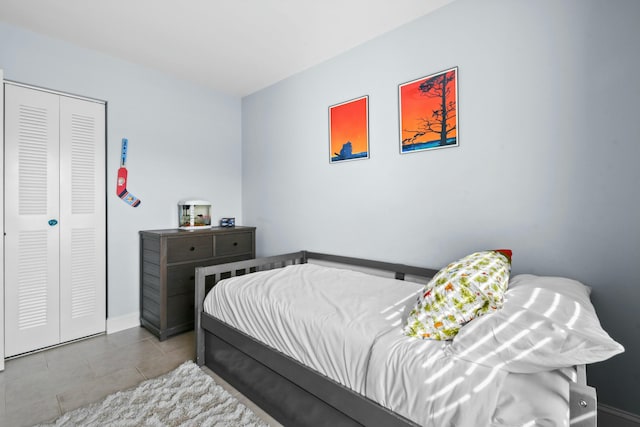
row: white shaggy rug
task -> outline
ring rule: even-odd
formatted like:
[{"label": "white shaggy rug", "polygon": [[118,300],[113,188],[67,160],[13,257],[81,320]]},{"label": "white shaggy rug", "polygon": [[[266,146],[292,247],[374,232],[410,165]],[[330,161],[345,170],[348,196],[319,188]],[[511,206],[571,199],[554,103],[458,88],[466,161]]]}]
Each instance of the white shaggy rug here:
[{"label": "white shaggy rug", "polygon": [[66,413],[52,423],[41,426],[154,426],[180,426],[184,427],[207,426],[249,426],[268,426],[250,410],[227,392],[193,362],[187,361],[173,371],[160,377],[143,382],[134,389],[118,392],[108,396],[101,401]]}]

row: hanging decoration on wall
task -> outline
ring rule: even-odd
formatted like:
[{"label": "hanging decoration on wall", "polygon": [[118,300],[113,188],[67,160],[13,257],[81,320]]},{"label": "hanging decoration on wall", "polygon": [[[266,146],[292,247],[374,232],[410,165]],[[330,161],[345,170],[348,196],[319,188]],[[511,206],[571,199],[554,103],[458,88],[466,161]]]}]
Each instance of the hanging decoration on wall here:
[{"label": "hanging decoration on wall", "polygon": [[457,67],[449,69],[399,85],[400,137],[400,150],[401,154],[419,151],[458,146],[458,136]]},{"label": "hanging decoration on wall", "polygon": [[330,151],[330,163],[334,163],[349,160],[365,159],[369,157],[368,114],[368,96],[365,96],[341,103],[329,107],[329,129]]},{"label": "hanging decoration on wall", "polygon": [[128,138],[123,138],[122,141],[121,157],[120,168],[118,169],[117,180],[117,187],[116,192],[117,196],[130,205],[134,207],[138,207],[142,201],[136,197],[128,191],[127,186],[127,177],[128,173],[126,167],[125,167],[127,155],[128,142]]}]

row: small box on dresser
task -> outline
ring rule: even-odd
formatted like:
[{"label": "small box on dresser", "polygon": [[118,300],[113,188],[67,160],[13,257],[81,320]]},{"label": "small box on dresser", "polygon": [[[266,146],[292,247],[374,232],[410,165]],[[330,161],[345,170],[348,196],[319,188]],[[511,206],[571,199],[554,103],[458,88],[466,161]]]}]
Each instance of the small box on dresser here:
[{"label": "small box on dresser", "polygon": [[[189,231],[177,229],[155,230],[140,231],[140,321],[143,326],[163,340],[173,335],[193,329],[194,325],[194,292],[196,267],[232,262],[255,258],[255,227],[238,227],[229,228],[216,227]],[[207,282],[207,292],[212,285]]]}]

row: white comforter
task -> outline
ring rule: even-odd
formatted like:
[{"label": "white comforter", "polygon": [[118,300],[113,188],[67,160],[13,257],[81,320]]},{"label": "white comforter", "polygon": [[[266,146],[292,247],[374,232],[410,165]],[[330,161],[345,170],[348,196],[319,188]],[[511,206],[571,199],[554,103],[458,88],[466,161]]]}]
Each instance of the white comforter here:
[{"label": "white comforter", "polygon": [[[220,281],[209,293],[203,306],[206,312],[359,393],[424,426],[477,426],[522,425],[544,419],[544,425],[564,425],[567,414],[562,408],[568,399],[567,379],[558,374],[509,378],[507,372],[451,358],[443,350],[447,343],[409,338],[401,334],[401,323],[423,285],[351,271],[308,264],[301,264]],[[526,388],[541,382],[540,389],[553,385],[548,397],[543,396],[541,405],[530,405],[530,412],[516,406],[511,396],[526,395]],[[553,409],[545,412],[546,406]]]}]

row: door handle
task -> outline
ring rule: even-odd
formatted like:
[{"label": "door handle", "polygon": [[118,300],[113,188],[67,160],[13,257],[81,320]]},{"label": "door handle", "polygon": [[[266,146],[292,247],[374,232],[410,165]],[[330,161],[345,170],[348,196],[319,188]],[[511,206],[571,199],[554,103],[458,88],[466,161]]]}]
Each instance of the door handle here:
[{"label": "door handle", "polygon": [[49,225],[52,226],[52,227],[57,225],[58,223],[59,222],[55,219],[50,219],[48,222]]}]

